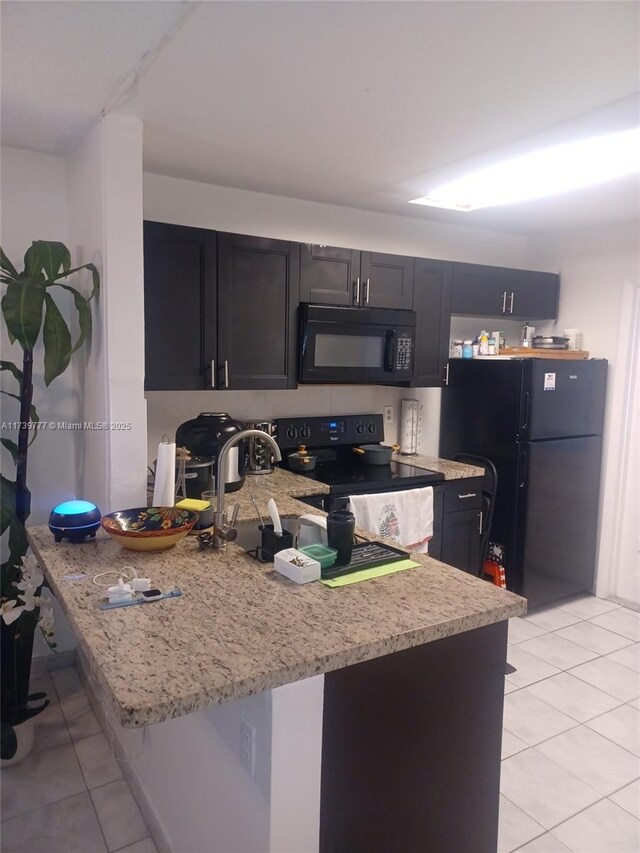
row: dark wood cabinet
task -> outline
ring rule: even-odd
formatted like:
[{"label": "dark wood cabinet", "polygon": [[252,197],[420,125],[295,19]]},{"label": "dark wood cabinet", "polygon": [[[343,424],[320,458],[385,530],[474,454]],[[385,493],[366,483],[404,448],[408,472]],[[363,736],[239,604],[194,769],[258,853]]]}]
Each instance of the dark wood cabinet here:
[{"label": "dark wood cabinet", "polygon": [[360,271],[360,251],[316,244],[303,244],[300,249],[300,300],[306,302],[347,306],[353,305],[356,295],[356,284]]},{"label": "dark wood cabinet", "polygon": [[144,222],[145,351],[145,386],[146,390],[253,389],[295,388],[297,383],[296,347],[297,343],[296,311],[299,300],[299,247],[296,243],[230,234],[163,223]]},{"label": "dark wood cabinet", "polygon": [[295,388],[297,384],[296,350],[297,346],[296,311],[299,300],[299,244],[286,241],[224,233],[218,233],[218,297],[217,342],[214,327],[205,322],[205,355],[215,360],[215,387],[233,389],[278,389]]},{"label": "dark wood cabinet", "polygon": [[443,386],[445,368],[448,358],[451,309],[452,271],[453,264],[449,262],[416,258],[415,263],[413,309],[416,313],[416,342],[413,379],[411,385],[415,387]]},{"label": "dark wood cabinet", "polygon": [[415,258],[391,254],[370,252],[362,252],[360,273],[361,281],[361,302],[362,306],[401,309],[411,309],[413,304],[414,276]]},{"label": "dark wood cabinet", "polygon": [[203,348],[203,326],[205,312],[215,327],[216,319],[216,233],[208,230],[148,221],[144,225],[144,305],[145,327],[145,390],[198,390],[204,387],[205,354]]},{"label": "dark wood cabinet", "polygon": [[480,554],[483,519],[482,510],[482,477],[448,481],[434,488],[434,534],[429,547],[429,554],[439,560],[476,576],[480,573]]},{"label": "dark wood cabinet", "polygon": [[413,300],[414,258],[384,253],[368,252],[316,244],[305,244],[301,247],[300,262],[300,301],[322,304],[403,309],[411,309]]},{"label": "dark wood cabinet", "polygon": [[453,287],[451,307],[452,314],[487,317],[502,317],[525,320],[542,319],[555,319],[557,315],[559,290],[559,275],[536,271],[514,269],[456,262],[453,266]]}]

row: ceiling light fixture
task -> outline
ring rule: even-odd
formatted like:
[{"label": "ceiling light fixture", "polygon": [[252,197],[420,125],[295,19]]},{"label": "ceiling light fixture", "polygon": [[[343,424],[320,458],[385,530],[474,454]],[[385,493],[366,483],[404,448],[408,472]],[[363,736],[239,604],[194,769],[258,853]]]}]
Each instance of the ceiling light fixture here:
[{"label": "ceiling light fixture", "polygon": [[493,166],[482,168],[458,179],[436,187],[425,196],[409,201],[412,203],[468,212],[476,209],[557,195],[585,187],[603,183],[640,171],[640,128],[599,136],[581,141],[547,147],[526,155],[519,156]]}]

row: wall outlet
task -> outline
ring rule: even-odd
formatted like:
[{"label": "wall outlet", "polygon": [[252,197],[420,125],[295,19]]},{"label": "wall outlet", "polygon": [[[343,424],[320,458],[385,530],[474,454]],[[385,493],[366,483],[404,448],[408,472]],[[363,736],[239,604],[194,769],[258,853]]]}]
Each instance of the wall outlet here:
[{"label": "wall outlet", "polygon": [[240,720],[240,754],[241,762],[249,774],[251,778],[255,778],[255,752],[256,730],[242,714]]},{"label": "wall outlet", "polygon": [[389,424],[393,423],[395,418],[394,417],[394,408],[392,405],[384,406],[384,423]]}]

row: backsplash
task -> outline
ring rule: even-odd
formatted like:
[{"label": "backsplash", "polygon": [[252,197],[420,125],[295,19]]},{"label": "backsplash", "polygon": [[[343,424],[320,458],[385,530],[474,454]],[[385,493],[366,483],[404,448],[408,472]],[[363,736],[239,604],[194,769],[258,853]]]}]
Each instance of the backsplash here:
[{"label": "backsplash", "polygon": [[155,459],[158,445],[164,435],[174,438],[176,429],[181,423],[205,411],[226,412],[239,421],[264,420],[279,417],[332,414],[382,413],[385,405],[395,406],[395,422],[385,426],[385,442],[397,442],[401,400],[405,398],[419,399],[423,404],[424,425],[421,452],[429,454],[437,453],[440,389],[416,389],[374,386],[323,386],[303,387],[293,390],[263,391],[183,391],[177,392],[155,391],[146,393],[147,407],[148,457],[149,465]]}]

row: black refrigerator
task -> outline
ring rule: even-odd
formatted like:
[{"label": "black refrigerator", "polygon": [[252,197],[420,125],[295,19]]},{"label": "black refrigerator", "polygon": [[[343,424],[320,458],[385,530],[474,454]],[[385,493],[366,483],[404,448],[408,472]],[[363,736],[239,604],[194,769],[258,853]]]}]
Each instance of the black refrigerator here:
[{"label": "black refrigerator", "polygon": [[592,589],[595,569],[601,460],[607,371],[606,359],[577,360],[525,358],[521,359],[455,359],[450,361],[448,385],[443,389],[440,430],[440,456],[448,459],[463,451],[490,458],[497,468],[498,481],[490,540],[503,546],[507,588],[527,598],[532,608]]}]

